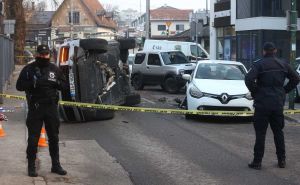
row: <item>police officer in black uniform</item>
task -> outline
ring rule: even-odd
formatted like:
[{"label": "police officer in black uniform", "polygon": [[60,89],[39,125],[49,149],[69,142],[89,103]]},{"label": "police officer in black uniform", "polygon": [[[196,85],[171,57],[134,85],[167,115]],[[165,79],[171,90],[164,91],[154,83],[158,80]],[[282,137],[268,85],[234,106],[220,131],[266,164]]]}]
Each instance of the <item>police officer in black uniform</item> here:
[{"label": "police officer in black uniform", "polygon": [[[269,123],[273,132],[278,162],[278,167],[285,168],[286,164],[285,160],[286,158],[285,150],[284,133],[283,134],[284,123],[283,106],[284,108],[286,94],[296,87],[300,80],[298,75],[287,62],[283,62],[275,56],[277,51],[274,44],[271,42],[265,42],[263,49],[263,58],[255,62],[244,80],[254,99],[254,105],[255,109],[254,116],[254,125],[256,136],[256,140],[254,148],[254,158],[252,162],[248,164],[249,168],[257,169],[261,169],[261,164],[264,153],[266,132]],[[284,86],[286,77],[290,81]]]},{"label": "police officer in black uniform", "polygon": [[52,164],[51,172],[61,175],[65,175],[68,173],[60,166],[59,155],[59,144],[58,146],[59,138],[59,129],[60,123],[57,109],[58,107],[58,102],[59,98],[58,91],[63,89],[65,85],[65,78],[56,65],[50,62],[50,51],[48,45],[39,45],[37,48],[37,53],[36,60],[32,63],[25,66],[21,72],[16,85],[17,90],[21,91],[25,91],[29,110],[27,116],[26,123],[28,130],[28,145],[26,150],[28,162],[28,175],[32,177],[38,176],[36,171],[35,164],[38,142],[43,124],[44,122],[49,141],[49,148]]}]

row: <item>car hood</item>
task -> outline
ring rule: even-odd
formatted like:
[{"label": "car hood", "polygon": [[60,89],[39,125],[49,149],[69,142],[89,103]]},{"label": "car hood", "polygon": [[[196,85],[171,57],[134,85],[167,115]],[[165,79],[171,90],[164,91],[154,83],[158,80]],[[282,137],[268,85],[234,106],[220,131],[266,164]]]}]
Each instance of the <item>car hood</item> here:
[{"label": "car hood", "polygon": [[166,65],[169,66],[174,66],[178,68],[179,69],[187,69],[185,70],[195,69],[196,65],[193,63],[187,63],[183,64],[176,64]]},{"label": "car hood", "polygon": [[249,91],[244,82],[244,80],[221,80],[201,79],[194,79],[193,82],[194,85],[201,91],[205,93],[213,94],[217,94],[218,95],[224,93],[228,93],[226,94],[232,95],[247,94]]}]

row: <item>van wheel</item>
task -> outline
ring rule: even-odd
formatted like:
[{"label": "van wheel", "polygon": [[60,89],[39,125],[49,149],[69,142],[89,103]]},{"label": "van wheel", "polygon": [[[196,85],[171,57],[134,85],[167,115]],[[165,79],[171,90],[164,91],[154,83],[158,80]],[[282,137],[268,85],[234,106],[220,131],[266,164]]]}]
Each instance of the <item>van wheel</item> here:
[{"label": "van wheel", "polygon": [[144,88],[143,79],[142,81],[142,76],[139,74],[137,74],[133,76],[131,80],[132,86],[133,86],[135,90],[142,90]]},{"label": "van wheel", "polygon": [[174,94],[178,92],[179,90],[179,88],[176,80],[174,80],[176,79],[172,77],[168,77],[165,81],[164,83],[164,87],[167,92],[171,94]]},{"label": "van wheel", "polygon": [[81,39],[80,42],[80,47],[81,47],[85,50],[90,50],[97,51],[97,53],[103,53],[107,52],[108,48],[108,42],[106,40],[102,39]]}]

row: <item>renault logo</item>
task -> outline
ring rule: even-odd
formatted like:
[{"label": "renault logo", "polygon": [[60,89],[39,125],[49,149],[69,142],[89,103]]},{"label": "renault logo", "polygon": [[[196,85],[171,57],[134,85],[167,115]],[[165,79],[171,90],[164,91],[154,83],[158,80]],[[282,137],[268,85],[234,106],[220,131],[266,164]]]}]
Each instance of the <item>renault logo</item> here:
[{"label": "renault logo", "polygon": [[228,95],[226,94],[222,94],[221,97],[222,103],[226,103],[228,100]]}]

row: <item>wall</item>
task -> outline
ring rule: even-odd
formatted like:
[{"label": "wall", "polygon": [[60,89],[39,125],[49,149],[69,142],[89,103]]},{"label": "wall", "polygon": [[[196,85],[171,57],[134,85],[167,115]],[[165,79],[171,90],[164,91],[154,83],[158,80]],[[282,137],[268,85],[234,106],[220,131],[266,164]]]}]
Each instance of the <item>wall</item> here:
[{"label": "wall", "polygon": [[[168,21],[151,21],[151,36],[164,36],[167,34],[163,35],[162,32],[166,33],[166,31],[158,31],[158,25],[166,25],[166,22]],[[185,25],[184,26],[184,30],[182,31],[184,31],[190,28],[189,22],[188,20],[186,21],[171,21],[172,23],[170,26],[169,31],[169,35],[174,35],[176,34],[176,25],[181,24]],[[174,34],[171,34],[171,32],[175,32]]]}]

